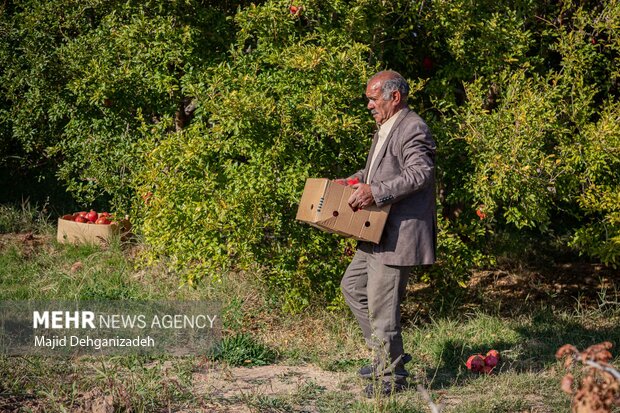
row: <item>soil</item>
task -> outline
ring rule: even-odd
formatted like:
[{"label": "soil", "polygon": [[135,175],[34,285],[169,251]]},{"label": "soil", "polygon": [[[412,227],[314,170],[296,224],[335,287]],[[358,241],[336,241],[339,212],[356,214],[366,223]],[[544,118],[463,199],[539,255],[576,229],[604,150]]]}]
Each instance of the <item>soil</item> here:
[{"label": "soil", "polygon": [[52,238],[46,235],[39,235],[29,232],[27,233],[8,233],[0,234],[0,251],[10,245],[21,245],[21,249],[24,254],[29,255],[33,253],[35,249],[39,249],[42,247],[48,247]]},{"label": "soil", "polygon": [[[291,398],[292,403],[298,395],[303,394],[305,389],[309,391],[330,392],[345,392],[350,393],[350,399],[361,397],[361,391],[356,379],[349,373],[325,371],[313,365],[298,366],[270,365],[247,368],[243,367],[228,368],[220,366],[202,369],[194,374],[194,386],[196,395],[210,402],[208,406],[201,406],[206,411],[213,411],[231,413],[248,413],[261,411],[259,403],[260,398],[271,397]],[[302,399],[300,405],[295,407],[295,411],[304,412],[319,412],[314,404],[314,398]]]}]

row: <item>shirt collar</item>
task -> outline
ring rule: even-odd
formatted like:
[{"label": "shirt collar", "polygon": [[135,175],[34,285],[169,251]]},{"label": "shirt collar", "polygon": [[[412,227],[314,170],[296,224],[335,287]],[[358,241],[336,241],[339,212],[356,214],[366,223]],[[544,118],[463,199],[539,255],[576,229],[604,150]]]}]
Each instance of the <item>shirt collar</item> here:
[{"label": "shirt collar", "polygon": [[401,113],[403,109],[401,109],[393,115],[385,122],[381,125],[380,126],[379,131],[379,135],[384,138],[389,134],[393,125],[397,119],[399,114]]}]

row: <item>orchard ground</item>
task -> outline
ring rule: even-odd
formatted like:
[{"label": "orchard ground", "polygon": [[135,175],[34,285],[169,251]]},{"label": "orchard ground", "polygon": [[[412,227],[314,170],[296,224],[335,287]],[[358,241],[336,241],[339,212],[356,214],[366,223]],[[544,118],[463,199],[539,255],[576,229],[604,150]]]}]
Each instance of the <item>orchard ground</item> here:
[{"label": "orchard ground", "polygon": [[[429,412],[429,407],[415,388],[389,398],[365,399],[360,392],[364,384],[356,375],[357,369],[368,361],[370,355],[364,347],[361,334],[348,311],[312,307],[302,314],[291,315],[279,311],[274,296],[254,280],[261,274],[251,273],[228,274],[220,283],[199,285],[195,290],[179,286],[178,276],[160,267],[136,267],[134,258],[142,245],[114,242],[105,248],[61,245],[54,240],[54,228],[43,220],[22,220],[17,232],[0,234],[0,299],[181,299],[219,299],[223,301],[224,341],[229,344],[217,360],[204,357],[120,357],[67,359],[31,357],[0,358],[0,411],[78,411],[107,412],[120,411],[239,412]],[[477,271],[459,301],[442,300],[426,285],[412,280],[404,307],[404,337],[406,350],[415,357],[409,365],[413,378],[427,389],[435,402],[445,404],[445,412],[567,412],[570,408],[570,398],[559,389],[564,370],[554,356],[558,347],[569,342],[581,349],[605,340],[620,344],[620,302],[615,283],[618,271],[585,262],[555,263],[534,267],[505,262],[494,269]],[[499,350],[503,359],[493,375],[477,375],[466,370],[465,362],[470,354],[483,353],[492,348]],[[615,366],[620,363],[618,348],[613,348]]]}]

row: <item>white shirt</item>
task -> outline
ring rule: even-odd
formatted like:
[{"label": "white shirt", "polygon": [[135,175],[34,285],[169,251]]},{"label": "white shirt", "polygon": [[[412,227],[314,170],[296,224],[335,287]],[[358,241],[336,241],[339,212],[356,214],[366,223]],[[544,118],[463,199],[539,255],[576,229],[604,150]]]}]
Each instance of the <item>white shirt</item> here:
[{"label": "white shirt", "polygon": [[370,173],[377,159],[378,155],[382,148],[398,116],[402,111],[402,109],[393,115],[385,122],[381,125],[378,131],[378,141],[374,151],[369,168],[368,172],[368,176],[366,182],[370,184],[371,177]]}]

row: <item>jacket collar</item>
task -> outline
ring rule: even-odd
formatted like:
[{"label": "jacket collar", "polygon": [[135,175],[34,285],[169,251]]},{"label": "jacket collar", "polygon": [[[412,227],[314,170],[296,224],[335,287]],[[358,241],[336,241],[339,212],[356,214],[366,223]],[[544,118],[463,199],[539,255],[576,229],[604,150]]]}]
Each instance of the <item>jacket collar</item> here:
[{"label": "jacket collar", "polygon": [[373,138],[371,149],[370,149],[366,165],[366,169],[367,171],[365,179],[369,185],[368,176],[373,177],[376,171],[385,155],[388,145],[393,135],[398,128],[399,125],[411,110],[406,106],[402,110],[391,128],[390,132],[382,146],[379,150],[378,156],[373,166],[372,171],[368,171],[370,164],[372,158],[378,142],[378,133],[376,132]]}]

